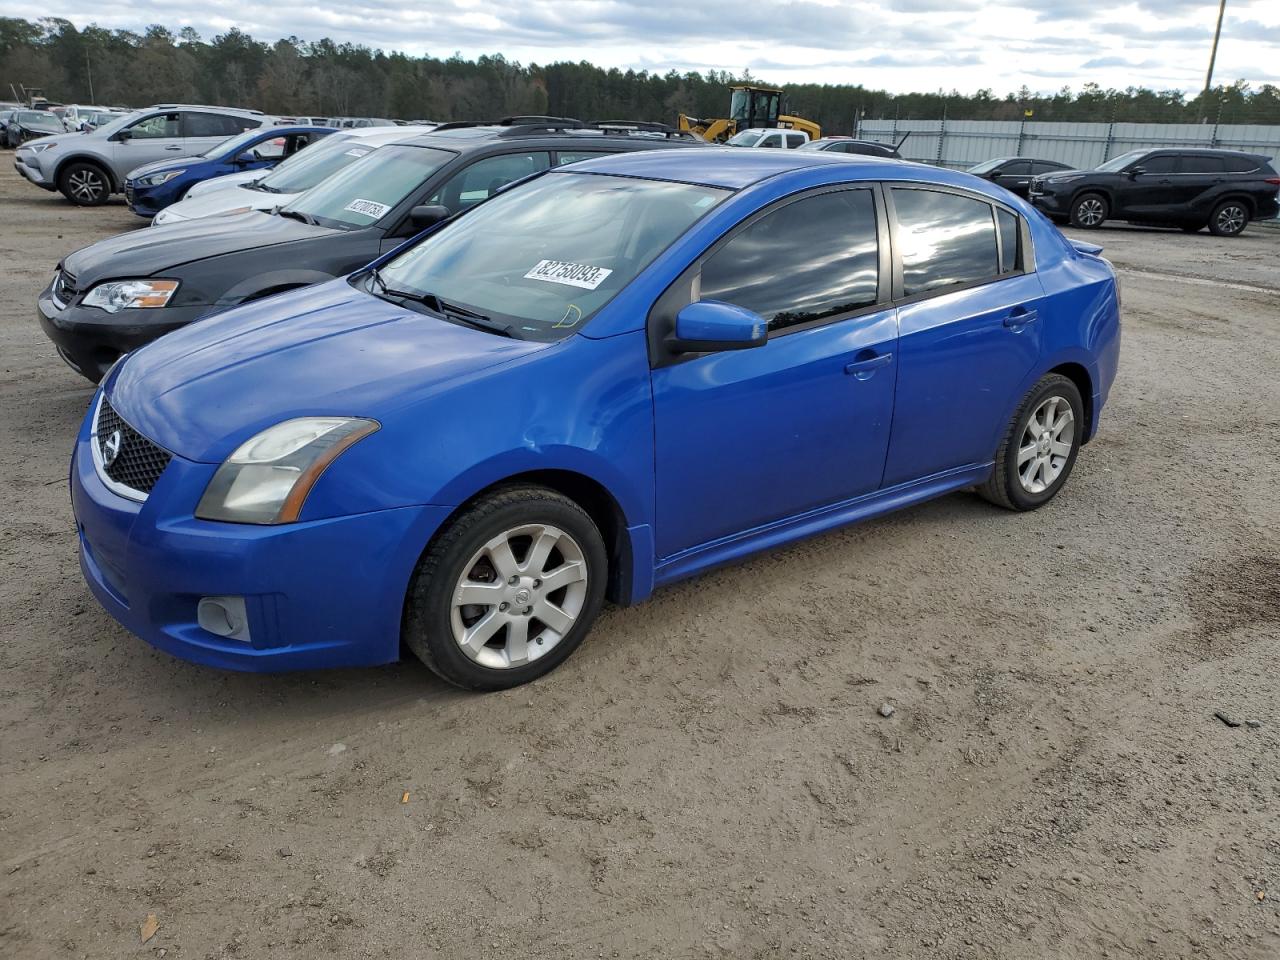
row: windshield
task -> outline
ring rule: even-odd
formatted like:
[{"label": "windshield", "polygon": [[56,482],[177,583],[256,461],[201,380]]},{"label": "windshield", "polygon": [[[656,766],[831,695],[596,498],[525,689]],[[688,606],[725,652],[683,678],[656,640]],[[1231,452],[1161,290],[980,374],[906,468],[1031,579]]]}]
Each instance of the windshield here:
[{"label": "windshield", "polygon": [[237,155],[250,144],[262,137],[264,130],[257,128],[253,128],[231,138],[221,141],[199,156],[206,158],[215,158],[225,155]]},{"label": "windshield", "polygon": [[111,122],[102,124],[95,129],[95,133],[104,135],[109,137],[129,123],[143,115],[146,111],[141,110],[119,115]]},{"label": "windshield", "polygon": [[[575,332],[689,227],[728,195],[727,190],[695,185],[590,174],[551,173],[493,197],[381,267],[380,276],[392,298],[396,291],[439,299],[509,328],[511,335],[528,339],[556,340]],[[371,278],[370,293],[382,290]]]},{"label": "windshield", "polygon": [[268,175],[257,181],[256,188],[269,192],[291,194],[300,193],[309,189],[373,150],[374,146],[362,143],[359,139],[339,134],[334,135],[285,160]]},{"label": "windshield", "polygon": [[346,229],[358,229],[377,223],[412,192],[418,188],[437,170],[455,157],[455,153],[434,148],[405,145],[385,146],[348,166],[304,193],[283,208],[284,213],[301,214],[324,226]]},{"label": "windshield", "polygon": [[1126,153],[1111,159],[1096,167],[1096,170],[1102,172],[1118,172],[1132,163],[1146,155],[1150,151],[1142,150],[1137,150]]},{"label": "windshield", "polygon": [[749,96],[747,91],[743,90],[733,90],[731,96],[731,101],[730,118],[739,121],[744,121],[749,119]]},{"label": "windshield", "polygon": [[40,111],[26,111],[18,114],[17,119],[20,123],[33,129],[61,132],[65,129],[58,117],[48,112]]},{"label": "windshield", "polygon": [[760,129],[748,129],[740,132],[736,134],[726,142],[730,145],[748,147],[754,146],[764,135],[768,131]]},{"label": "windshield", "polygon": [[971,174],[981,174],[989,172],[1004,163],[1007,158],[995,158],[990,160],[980,163],[967,169],[967,172]]}]

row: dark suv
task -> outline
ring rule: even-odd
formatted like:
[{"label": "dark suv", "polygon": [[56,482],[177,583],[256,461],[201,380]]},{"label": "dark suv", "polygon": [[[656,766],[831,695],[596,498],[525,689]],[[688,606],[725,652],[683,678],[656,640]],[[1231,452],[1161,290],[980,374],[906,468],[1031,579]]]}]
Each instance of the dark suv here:
[{"label": "dark suv", "polygon": [[614,121],[591,124],[561,118],[515,117],[498,122],[451,122],[422,135],[407,129],[404,139],[372,151],[277,209],[208,217],[102,240],[67,256],[38,300],[38,320],[66,363],[96,383],[120,355],[220,309],[351,273],[430,226],[474,206],[507,185],[548,168],[606,154],[669,147],[706,147],[706,142],[663,125]]},{"label": "dark suv", "polygon": [[1086,228],[1095,228],[1111,217],[1132,222],[1177,226],[1192,233],[1206,226],[1217,236],[1237,236],[1251,220],[1269,219],[1279,212],[1280,177],[1267,157],[1240,152],[1204,149],[1159,149],[1133,151],[1109,160],[1093,170],[1071,170],[1034,177],[1028,196],[1034,205],[1055,220]]}]

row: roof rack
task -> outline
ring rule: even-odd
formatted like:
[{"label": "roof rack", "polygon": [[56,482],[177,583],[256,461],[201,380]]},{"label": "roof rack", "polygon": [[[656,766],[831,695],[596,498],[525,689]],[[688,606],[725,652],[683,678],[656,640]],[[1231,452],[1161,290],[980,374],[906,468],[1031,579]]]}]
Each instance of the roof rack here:
[{"label": "roof rack", "polygon": [[686,131],[682,131],[668,124],[657,122],[629,120],[600,120],[585,125],[591,129],[597,129],[606,133],[620,133],[628,135],[633,133],[654,134],[661,134],[668,139],[698,139]]}]

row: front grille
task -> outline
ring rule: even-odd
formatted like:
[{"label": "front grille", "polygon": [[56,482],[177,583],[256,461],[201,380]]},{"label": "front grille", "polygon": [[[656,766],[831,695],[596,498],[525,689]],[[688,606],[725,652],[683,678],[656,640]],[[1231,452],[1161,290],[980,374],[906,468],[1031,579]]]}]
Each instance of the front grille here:
[{"label": "front grille", "polygon": [[171,460],[171,454],[139,433],[120,417],[104,396],[100,403],[92,441],[96,453],[99,470],[112,483],[138,494],[138,499],[145,499]]},{"label": "front grille", "polygon": [[64,306],[68,305],[78,292],[76,277],[60,267],[55,277],[52,293],[56,301]]}]

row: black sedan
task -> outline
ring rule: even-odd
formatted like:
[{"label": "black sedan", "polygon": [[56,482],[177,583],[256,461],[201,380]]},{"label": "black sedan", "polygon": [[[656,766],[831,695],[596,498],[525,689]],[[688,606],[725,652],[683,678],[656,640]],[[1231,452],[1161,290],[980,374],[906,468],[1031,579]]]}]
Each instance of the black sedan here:
[{"label": "black sedan", "polygon": [[1072,168],[1067,164],[1058,162],[1022,157],[1002,157],[992,159],[968,168],[966,172],[987,179],[1024,198],[1027,197],[1032,177]]},{"label": "black sedan", "polygon": [[38,300],[38,321],[67,364],[90,380],[98,382],[120,355],[222,309],[351,273],[433,224],[482,201],[507,184],[555,166],[602,154],[706,143],[675,132],[543,118],[514,118],[499,124],[455,124],[378,148],[273,212],[250,211],[188,221],[106,239],[67,256]]}]

